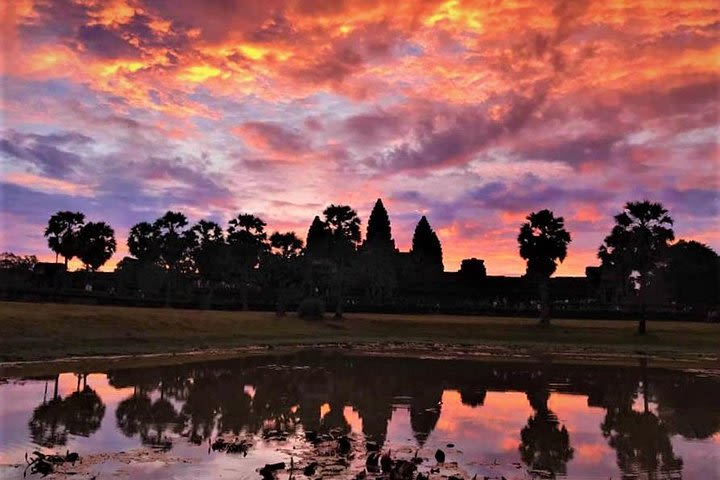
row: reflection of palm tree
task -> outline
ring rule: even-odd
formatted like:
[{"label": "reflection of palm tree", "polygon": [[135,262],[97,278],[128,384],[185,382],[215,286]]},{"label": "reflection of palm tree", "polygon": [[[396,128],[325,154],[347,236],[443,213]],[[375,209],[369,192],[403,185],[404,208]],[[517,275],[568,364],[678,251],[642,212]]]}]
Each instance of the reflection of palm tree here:
[{"label": "reflection of palm tree", "polygon": [[65,445],[67,441],[68,429],[65,423],[65,413],[63,401],[60,397],[56,397],[51,400],[43,403],[34,410],[31,419],[28,424],[32,440],[36,444],[47,448],[51,448],[57,445]]},{"label": "reflection of palm tree", "polygon": [[120,402],[117,408],[116,413],[117,426],[128,438],[138,434],[144,434],[147,430],[151,400],[145,395],[134,393],[132,396]]},{"label": "reflection of palm tree", "polygon": [[210,437],[216,424],[216,419],[218,410],[217,401],[219,393],[214,376],[207,375],[196,379],[189,391],[185,402],[180,413],[184,418],[186,428],[186,432],[191,442],[198,444]]},{"label": "reflection of palm tree", "polygon": [[45,401],[34,410],[29,425],[31,436],[34,442],[39,445],[50,448],[59,445],[66,445],[68,434],[88,436],[97,431],[99,428],[105,413],[105,406],[95,391],[86,385],[80,390],[78,381],[78,390],[63,400],[57,393],[58,377],[55,381],[55,392],[51,401]]},{"label": "reflection of palm tree", "polygon": [[66,415],[66,423],[69,433],[82,436],[88,437],[99,429],[106,410],[105,406],[95,391],[86,385],[82,390],[74,392],[64,400]]},{"label": "reflection of palm tree", "polygon": [[[220,415],[218,422],[218,427],[221,432],[231,432],[235,434],[239,434],[246,429],[256,433],[260,426],[252,414],[252,399],[244,390],[243,382],[234,381],[231,385],[223,384],[220,395],[218,399]],[[231,375],[226,378],[232,379]]]},{"label": "reflection of palm tree", "polygon": [[152,403],[148,411],[148,428],[140,433],[142,443],[165,450],[172,448],[172,440],[166,434],[169,427],[177,425],[179,418],[178,414],[171,402],[161,396],[161,398]]},{"label": "reflection of palm tree", "polygon": [[682,459],[675,456],[667,428],[653,413],[645,411],[624,410],[613,416],[610,411],[601,425],[602,433],[608,440],[609,445],[616,450],[618,467],[625,475],[634,475],[641,471],[650,473],[661,472],[667,473],[682,469]]},{"label": "reflection of palm tree", "polygon": [[528,419],[527,424],[521,431],[521,442],[519,449],[523,463],[534,469],[548,471],[554,474],[565,475],[567,462],[573,458],[574,451],[570,445],[569,435],[565,426],[560,424],[554,413],[548,409],[547,404],[549,397],[549,391],[544,388],[530,390],[527,396],[535,414]]},{"label": "reflection of palm tree", "polygon": [[625,396],[613,405],[607,407],[606,416],[600,427],[604,437],[608,439],[608,443],[616,452],[618,466],[624,475],[634,476],[641,472],[646,472],[651,479],[657,472],[668,473],[682,469],[682,459],[675,456],[669,437],[670,433],[667,426],[655,415],[649,411],[649,388],[646,365],[643,361],[641,365],[644,409],[641,413],[632,409],[633,400],[637,395],[637,382],[634,391],[626,388],[622,390]]}]

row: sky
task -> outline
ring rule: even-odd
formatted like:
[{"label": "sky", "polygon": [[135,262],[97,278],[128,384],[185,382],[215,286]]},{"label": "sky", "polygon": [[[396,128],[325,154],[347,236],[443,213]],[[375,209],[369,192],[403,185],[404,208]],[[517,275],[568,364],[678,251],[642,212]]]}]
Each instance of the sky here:
[{"label": "sky", "polygon": [[388,209],[398,248],[408,250],[416,222],[425,214],[442,242],[446,270],[456,270],[464,257],[484,258],[489,275],[518,275],[525,272],[515,237],[526,214],[546,207],[563,217],[574,241],[556,275],[583,275],[585,266],[597,264],[596,251],[625,202],[646,199],[662,202],[674,218],[676,237],[701,241],[720,251],[720,167],[718,117],[720,94],[720,10],[716,1],[538,1],[230,0],[16,0],[2,3],[0,70],[0,249],[55,260],[42,235],[49,216],[57,210],[80,210],[92,221],[108,221],[116,231],[118,250],[107,269],[128,253],[125,242],[129,228],[138,221],[153,220],[169,209],[183,211],[192,222],[209,218],[224,225],[240,212],[261,215],[271,231],[295,230],[303,239],[313,218],[332,202],[352,205],[365,224],[373,204],[380,196]]}]

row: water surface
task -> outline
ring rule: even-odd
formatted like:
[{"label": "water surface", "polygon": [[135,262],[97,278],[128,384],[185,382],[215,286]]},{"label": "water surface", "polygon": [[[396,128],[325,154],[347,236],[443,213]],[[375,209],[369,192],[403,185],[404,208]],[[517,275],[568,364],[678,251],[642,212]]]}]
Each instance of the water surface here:
[{"label": "water surface", "polygon": [[[547,475],[559,478],[588,479],[679,478],[704,480],[720,479],[720,377],[653,369],[640,364],[634,367],[596,366],[524,362],[393,358],[307,351],[298,354],[254,357],[162,367],[62,374],[51,378],[11,379],[0,385],[0,478],[22,478],[25,453],[37,449],[44,452],[76,451],[88,460],[73,478],[260,478],[256,469],[275,461],[305,462],[321,454],[306,439],[306,431],[350,436],[356,451],[348,465],[324,472],[324,477],[352,477],[364,467],[365,442],[371,440],[398,458],[423,457],[421,472],[437,466],[433,454],[440,447],[446,454],[447,470],[471,477],[523,479]],[[248,439],[254,443],[247,456],[209,451],[209,442],[219,437]]]}]

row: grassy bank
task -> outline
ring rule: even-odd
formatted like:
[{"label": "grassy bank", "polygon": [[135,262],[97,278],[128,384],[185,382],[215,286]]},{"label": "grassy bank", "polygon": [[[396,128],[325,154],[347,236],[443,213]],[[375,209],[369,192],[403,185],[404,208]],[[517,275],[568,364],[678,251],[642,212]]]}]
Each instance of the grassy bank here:
[{"label": "grassy bank", "polygon": [[281,319],[268,312],[231,312],[44,304],[0,302],[0,362],[65,358],[69,356],[84,356],[187,352],[192,350],[234,348],[246,345],[279,345],[339,342],[347,343],[390,342],[434,343],[536,347],[554,351],[573,349],[589,352],[676,352],[686,355],[694,353],[720,353],[720,324],[662,322],[649,322],[649,334],[643,337],[635,335],[637,324],[633,321],[556,320],[549,329],[540,328],[533,319],[430,315],[401,315],[349,314],[344,321],[303,321],[291,314]]}]

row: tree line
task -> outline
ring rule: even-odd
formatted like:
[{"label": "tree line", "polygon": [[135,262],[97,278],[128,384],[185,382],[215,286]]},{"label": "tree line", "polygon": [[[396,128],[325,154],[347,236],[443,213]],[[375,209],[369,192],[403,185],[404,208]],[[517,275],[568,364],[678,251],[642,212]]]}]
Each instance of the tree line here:
[{"label": "tree line", "polygon": [[[183,213],[170,211],[153,221],[136,223],[130,230],[126,245],[135,262],[159,267],[166,277],[165,299],[169,303],[180,276],[193,274],[209,289],[209,296],[220,285],[232,282],[239,289],[243,310],[248,308],[249,287],[261,275],[265,284],[274,291],[279,312],[284,312],[285,294],[293,284],[302,283],[308,286],[305,296],[309,299],[315,298],[323,283],[333,291],[336,317],[342,317],[347,278],[361,272],[371,278],[377,297],[393,293],[392,257],[397,251],[392,235],[390,220],[382,201],[378,199],[369,217],[365,240],[361,242],[361,221],[356,211],[348,205],[330,205],[311,222],[305,242],[293,231],[267,233],[265,222],[258,216],[242,213],[231,219],[224,228],[216,222],[203,219],[192,225]],[[718,266],[718,255],[708,247],[697,242],[680,241],[674,245],[673,219],[662,204],[644,200],[626,203],[614,219],[614,226],[597,250],[603,270],[611,275],[624,291],[636,294],[645,308],[647,291],[663,271],[671,267],[676,271],[688,267],[688,261],[710,269],[710,278]],[[541,325],[549,325],[550,305],[549,279],[567,256],[572,237],[565,227],[564,218],[546,209],[530,213],[520,227],[517,239],[520,256],[526,261],[526,276],[538,284]],[[50,217],[45,233],[50,249],[64,259],[66,265],[74,257],[79,258],[88,270],[96,270],[109,260],[117,248],[113,229],[105,222],[86,222],[81,212],[60,211]],[[416,225],[409,254],[417,268],[413,273],[421,277],[431,277],[443,272],[442,248],[439,238],[424,215]],[[645,333],[646,327],[644,317],[639,324],[639,333]],[[465,260],[463,266],[472,264],[472,260]],[[717,282],[709,287],[717,289]],[[671,261],[678,256],[682,261]]]}]

